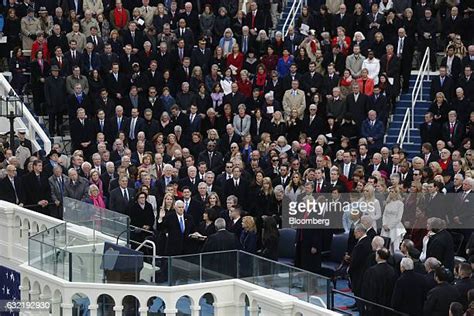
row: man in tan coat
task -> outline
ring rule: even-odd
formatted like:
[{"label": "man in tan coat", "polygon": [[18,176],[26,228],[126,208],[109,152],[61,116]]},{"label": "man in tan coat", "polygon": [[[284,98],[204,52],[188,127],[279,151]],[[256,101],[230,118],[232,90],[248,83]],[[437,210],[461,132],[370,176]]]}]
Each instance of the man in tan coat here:
[{"label": "man in tan coat", "polygon": [[34,8],[28,8],[27,15],[21,19],[22,46],[23,50],[30,50],[38,32],[42,31],[40,20],[34,17]]},{"label": "man in tan coat", "polygon": [[74,22],[72,26],[72,30],[70,33],[66,34],[66,37],[69,43],[72,39],[76,40],[77,44],[77,51],[78,51],[82,53],[85,47],[86,43],[86,36],[78,30],[80,30],[80,25],[78,22]]},{"label": "man in tan coat", "polygon": [[150,6],[149,3],[151,1],[147,0],[142,0],[142,2],[143,6],[139,7],[140,13],[143,18],[145,22],[146,27],[148,27],[152,25],[153,23],[153,19],[156,9],[156,7]]},{"label": "man in tan coat", "polygon": [[305,108],[306,110],[306,102],[305,95],[303,90],[299,89],[299,84],[298,80],[293,80],[291,84],[292,88],[286,91],[284,94],[282,102],[283,107],[286,117],[290,116],[292,110],[297,110],[300,119],[303,119]]},{"label": "man in tan coat", "polygon": [[83,8],[84,12],[88,10],[90,10],[91,11],[93,16],[95,17],[100,14],[103,13],[104,9],[102,0],[84,0],[83,3]]}]

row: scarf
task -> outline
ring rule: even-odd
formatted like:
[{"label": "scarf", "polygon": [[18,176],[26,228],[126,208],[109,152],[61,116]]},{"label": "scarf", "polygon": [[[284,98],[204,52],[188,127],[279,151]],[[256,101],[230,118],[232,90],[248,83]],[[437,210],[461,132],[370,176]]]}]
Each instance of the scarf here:
[{"label": "scarf", "polygon": [[127,22],[127,17],[126,10],[122,8],[122,9],[120,12],[117,7],[114,10],[114,20],[115,24],[118,28],[122,28],[126,26]]},{"label": "scarf", "polygon": [[103,200],[101,195],[100,194],[96,197],[92,196],[90,197],[93,202],[93,205],[100,208],[105,208],[105,205],[104,200]]},{"label": "scarf", "polygon": [[310,43],[311,50],[313,54],[315,54],[317,50],[317,45],[316,41],[312,40]]},{"label": "scarf", "polygon": [[264,86],[266,81],[266,72],[262,73],[264,74],[257,73],[256,80],[256,85],[259,86]]}]

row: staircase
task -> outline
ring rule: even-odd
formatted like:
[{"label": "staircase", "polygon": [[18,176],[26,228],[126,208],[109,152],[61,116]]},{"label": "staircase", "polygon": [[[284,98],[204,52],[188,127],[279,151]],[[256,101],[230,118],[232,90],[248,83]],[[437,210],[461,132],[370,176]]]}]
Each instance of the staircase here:
[{"label": "staircase", "polygon": [[[407,157],[410,159],[418,155],[419,155],[421,147],[421,140],[418,128],[420,124],[424,122],[424,116],[431,104],[429,92],[430,90],[430,81],[424,81],[422,89],[422,100],[416,103],[414,115],[415,128],[410,130],[410,142],[405,141],[402,147],[406,153]],[[395,106],[395,110],[392,115],[392,119],[389,124],[385,140],[385,144],[391,149],[397,142],[397,141],[405,114],[407,108],[411,109],[412,103],[412,93],[416,78],[416,75],[411,75],[409,92],[401,95],[399,100]]]},{"label": "staircase", "polygon": [[283,28],[283,26],[290,12],[291,8],[291,3],[292,2],[288,1],[281,13],[278,22],[277,26],[275,28],[276,31],[280,31],[281,32]]}]

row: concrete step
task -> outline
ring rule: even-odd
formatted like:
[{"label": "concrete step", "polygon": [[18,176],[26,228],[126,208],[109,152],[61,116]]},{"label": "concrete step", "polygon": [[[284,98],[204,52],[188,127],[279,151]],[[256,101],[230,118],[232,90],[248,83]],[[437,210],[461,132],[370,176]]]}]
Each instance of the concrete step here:
[{"label": "concrete step", "polygon": [[[423,108],[415,107],[415,116],[416,114],[420,114],[424,115],[427,112],[428,108]],[[405,114],[407,108],[396,108],[394,114]]]}]

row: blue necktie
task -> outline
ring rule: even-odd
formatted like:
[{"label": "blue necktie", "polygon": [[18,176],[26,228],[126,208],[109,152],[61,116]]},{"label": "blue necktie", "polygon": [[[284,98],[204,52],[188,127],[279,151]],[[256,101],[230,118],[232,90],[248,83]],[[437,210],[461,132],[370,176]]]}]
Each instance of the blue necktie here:
[{"label": "blue necktie", "polygon": [[181,232],[184,233],[185,229],[185,225],[184,223],[183,216],[181,216],[179,221],[180,225]]}]

